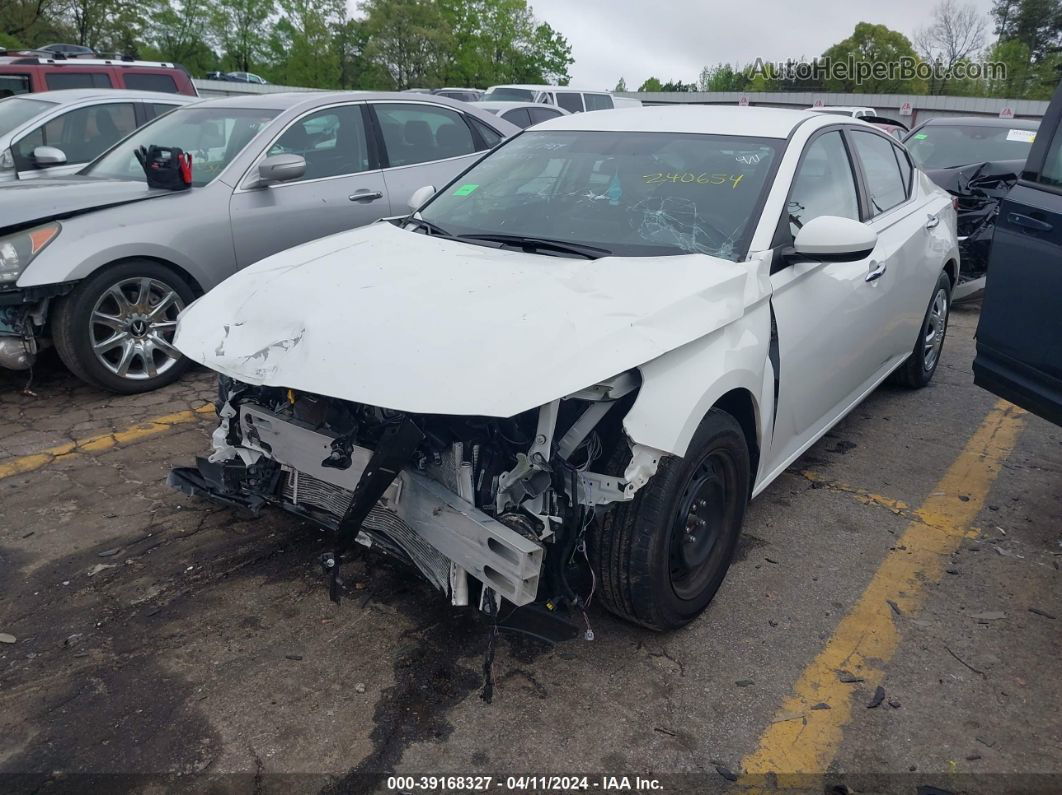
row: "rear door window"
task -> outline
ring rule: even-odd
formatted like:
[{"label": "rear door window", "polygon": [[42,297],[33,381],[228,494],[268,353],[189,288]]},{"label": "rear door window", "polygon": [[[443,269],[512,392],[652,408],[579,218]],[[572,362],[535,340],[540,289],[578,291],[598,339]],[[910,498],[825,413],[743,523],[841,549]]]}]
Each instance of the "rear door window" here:
[{"label": "rear door window", "polygon": [[614,107],[613,101],[611,96],[606,94],[589,94],[583,94],[587,111],[610,109]]},{"label": "rear door window", "polygon": [[29,75],[19,74],[0,74],[0,98],[30,92],[30,79]]},{"label": "rear door window", "polygon": [[556,118],[562,114],[557,110],[553,108],[543,107],[536,107],[529,110],[532,125],[537,124],[550,119]]},{"label": "rear door window", "polygon": [[459,113],[448,108],[428,105],[396,103],[378,103],[373,105],[377,115],[390,166],[402,166],[472,154],[477,150],[470,130]]},{"label": "rear door window", "polygon": [[45,76],[46,84],[49,90],[73,89],[82,88],[108,88],[112,87],[110,76],[102,72],[48,72]]},{"label": "rear door window", "polygon": [[557,92],[556,96],[558,105],[562,108],[572,113],[582,112],[584,110],[583,106],[582,95],[574,92]]},{"label": "rear door window", "polygon": [[160,74],[128,72],[123,74],[123,80],[126,88],[133,90],[155,91],[166,93],[178,93],[178,89],[173,77],[167,74]]},{"label": "rear door window", "polygon": [[504,137],[496,130],[472,115],[464,116],[477,132],[481,138],[485,148],[490,149],[497,145]]},{"label": "rear door window", "polygon": [[906,152],[899,147],[894,146],[893,150],[900,168],[906,195],[909,196],[911,192],[911,181],[913,170],[909,157]]},{"label": "rear door window", "polygon": [[517,108],[503,112],[502,117],[507,121],[522,128],[528,128],[532,123],[528,110],[525,108]]},{"label": "rear door window", "polygon": [[871,207],[871,215],[878,215],[902,203],[907,198],[906,185],[891,142],[885,138],[876,134],[859,131],[852,131],[851,135],[863,166]]},{"label": "rear door window", "polygon": [[33,155],[34,149],[39,146],[55,147],[63,151],[69,164],[78,164],[90,162],[137,127],[133,103],[111,103],[75,109],[53,119],[22,138],[14,147],[17,170],[29,170],[36,167]]},{"label": "rear door window", "polygon": [[143,103],[146,110],[147,121],[169,112],[180,106],[178,105],[166,103]]}]

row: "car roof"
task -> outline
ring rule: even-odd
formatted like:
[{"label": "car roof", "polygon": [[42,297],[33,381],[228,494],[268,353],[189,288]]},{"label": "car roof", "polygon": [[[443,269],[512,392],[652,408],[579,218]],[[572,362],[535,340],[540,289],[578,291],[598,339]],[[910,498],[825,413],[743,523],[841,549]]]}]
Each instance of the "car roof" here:
[{"label": "car roof", "polygon": [[814,108],[808,108],[808,110],[841,110],[845,111],[868,110],[875,110],[869,106],[843,106],[825,105]]},{"label": "car roof", "polygon": [[1031,130],[1037,130],[1040,125],[1040,121],[1027,119],[1001,119],[996,117],[954,116],[942,116],[928,119],[919,126],[973,126],[994,127]]},{"label": "car roof", "polygon": [[129,89],[111,89],[88,88],[84,89],[65,89],[12,95],[16,98],[23,98],[47,101],[60,104],[68,104],[95,99],[121,99],[166,101],[184,104],[196,100],[196,97],[166,92],[158,92]]},{"label": "car roof", "polygon": [[805,122],[817,122],[817,127],[837,123],[836,119],[807,111],[754,107],[689,105],[676,105],[606,110],[568,115],[545,121],[536,126],[535,131],[583,130],[587,131],[696,133],[775,138],[787,138],[796,127]]}]

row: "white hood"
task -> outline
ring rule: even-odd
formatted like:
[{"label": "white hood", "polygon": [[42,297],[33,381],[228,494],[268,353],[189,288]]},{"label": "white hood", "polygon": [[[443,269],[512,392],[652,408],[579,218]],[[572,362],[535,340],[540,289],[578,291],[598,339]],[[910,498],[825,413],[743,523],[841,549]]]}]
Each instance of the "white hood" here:
[{"label": "white hood", "polygon": [[649,258],[571,259],[495,249],[427,236],[380,223],[305,244],[270,257],[234,275],[189,307],[180,317],[175,345],[193,360],[246,383],[285,387],[407,412],[511,417],[644,363],[738,319],[744,312],[746,283],[753,278],[751,266],[700,254]]}]

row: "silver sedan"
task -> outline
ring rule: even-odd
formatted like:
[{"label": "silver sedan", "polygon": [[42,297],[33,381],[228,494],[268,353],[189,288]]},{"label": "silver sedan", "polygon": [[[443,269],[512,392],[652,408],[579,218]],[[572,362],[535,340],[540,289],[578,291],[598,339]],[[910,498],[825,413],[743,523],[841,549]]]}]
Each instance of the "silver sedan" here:
[{"label": "silver sedan", "polygon": [[[176,317],[189,303],[241,268],[281,250],[409,210],[409,201],[418,187],[446,184],[518,128],[487,112],[447,98],[404,94],[336,92],[255,95],[195,102],[142,127],[73,177],[0,185],[0,366],[17,369],[31,366],[41,345],[50,339],[73,374],[100,387],[124,393],[148,391],[175,380],[189,364],[172,345]],[[148,145],[179,148],[191,156],[191,188],[186,190],[150,189],[134,151]]]}]

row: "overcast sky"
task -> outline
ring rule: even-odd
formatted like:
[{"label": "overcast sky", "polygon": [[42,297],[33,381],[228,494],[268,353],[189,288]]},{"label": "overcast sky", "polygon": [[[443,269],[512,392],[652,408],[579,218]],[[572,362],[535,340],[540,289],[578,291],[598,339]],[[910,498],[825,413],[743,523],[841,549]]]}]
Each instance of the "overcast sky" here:
[{"label": "overcast sky", "polygon": [[[883,24],[910,37],[917,29],[926,25],[935,0],[850,0],[843,4],[834,0],[803,0],[794,3],[777,0],[608,0],[529,0],[537,17],[560,31],[572,45],[575,62],[571,71],[572,85],[598,89],[613,88],[622,75],[630,90],[636,90],[647,77],[695,83],[703,66],[722,62],[746,64],[760,57],[767,61],[816,56],[833,44],[849,36],[859,21]],[[991,31],[988,15],[992,0],[966,0],[985,13],[989,36]]]}]

